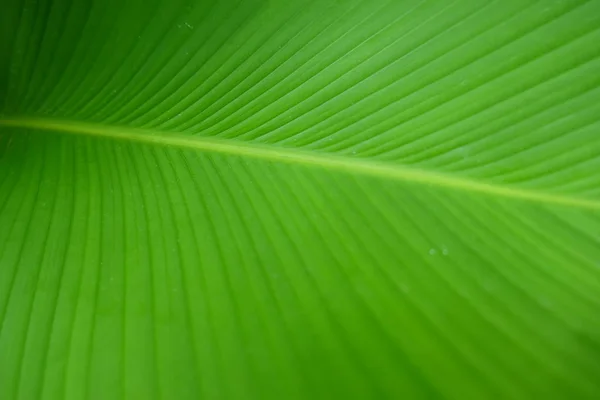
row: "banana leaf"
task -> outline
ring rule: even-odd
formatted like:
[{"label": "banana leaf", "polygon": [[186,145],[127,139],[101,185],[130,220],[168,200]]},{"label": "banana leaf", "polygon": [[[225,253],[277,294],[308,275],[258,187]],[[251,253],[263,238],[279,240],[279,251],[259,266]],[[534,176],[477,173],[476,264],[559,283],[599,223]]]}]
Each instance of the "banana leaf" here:
[{"label": "banana leaf", "polygon": [[210,0],[2,0],[0,7],[0,399],[600,399],[600,1]]}]

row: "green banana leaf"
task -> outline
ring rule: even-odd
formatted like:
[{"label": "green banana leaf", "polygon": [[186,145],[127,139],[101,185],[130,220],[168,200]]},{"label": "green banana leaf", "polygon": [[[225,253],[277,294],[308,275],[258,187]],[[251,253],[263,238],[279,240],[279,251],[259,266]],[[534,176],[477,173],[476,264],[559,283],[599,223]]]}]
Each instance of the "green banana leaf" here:
[{"label": "green banana leaf", "polygon": [[0,399],[600,399],[600,1],[200,0],[1,0],[0,17]]}]

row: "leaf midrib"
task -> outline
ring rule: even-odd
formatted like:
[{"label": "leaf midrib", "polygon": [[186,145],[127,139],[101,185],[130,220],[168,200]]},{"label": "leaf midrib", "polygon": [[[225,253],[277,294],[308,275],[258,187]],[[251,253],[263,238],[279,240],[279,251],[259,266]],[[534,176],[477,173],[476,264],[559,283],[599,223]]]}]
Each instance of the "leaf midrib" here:
[{"label": "leaf midrib", "polygon": [[286,148],[219,138],[190,136],[125,127],[118,127],[70,121],[19,117],[0,119],[0,126],[36,129],[82,135],[101,137],[120,140],[226,154],[285,163],[315,166],[327,169],[382,178],[478,193],[485,195],[516,199],[546,204],[596,210],[600,210],[600,201],[556,194],[490,183],[428,171],[402,165],[314,152],[300,149]]}]

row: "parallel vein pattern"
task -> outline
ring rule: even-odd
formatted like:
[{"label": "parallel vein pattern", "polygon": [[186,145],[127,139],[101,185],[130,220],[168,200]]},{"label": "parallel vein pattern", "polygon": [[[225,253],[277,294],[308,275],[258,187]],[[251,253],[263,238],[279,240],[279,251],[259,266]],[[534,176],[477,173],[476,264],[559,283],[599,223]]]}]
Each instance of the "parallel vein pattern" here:
[{"label": "parallel vein pattern", "polygon": [[8,136],[13,150],[0,160],[0,313],[0,385],[4,398],[272,398],[432,398],[530,398],[534,396],[592,398],[598,395],[600,279],[598,268],[600,213],[548,206],[371,178],[231,156],[66,135],[3,130],[3,144]]},{"label": "parallel vein pattern", "polygon": [[599,101],[600,1],[458,1],[453,3],[432,1],[268,1],[250,0],[126,2],[46,0],[31,8],[26,0],[10,0],[24,4],[14,26],[15,43],[8,59],[13,74],[8,78],[5,111],[9,115],[49,116],[103,123],[304,148],[396,163],[413,164],[427,170],[445,171],[464,176],[598,198],[598,181],[589,181],[588,169],[600,169]]},{"label": "parallel vein pattern", "polygon": [[598,399],[600,393],[600,1],[349,0],[3,0],[0,16],[0,399]]}]

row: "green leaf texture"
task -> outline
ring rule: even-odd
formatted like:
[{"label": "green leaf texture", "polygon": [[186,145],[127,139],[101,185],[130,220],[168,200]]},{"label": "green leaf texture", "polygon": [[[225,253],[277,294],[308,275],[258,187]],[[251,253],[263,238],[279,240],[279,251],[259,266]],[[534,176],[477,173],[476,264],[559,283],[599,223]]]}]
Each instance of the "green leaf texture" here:
[{"label": "green leaf texture", "polygon": [[100,0],[2,0],[0,27],[0,399],[600,399],[600,1],[500,1]]}]

